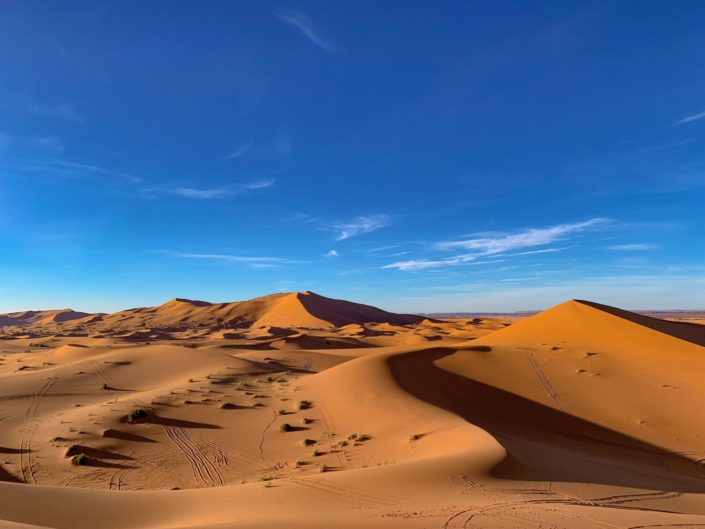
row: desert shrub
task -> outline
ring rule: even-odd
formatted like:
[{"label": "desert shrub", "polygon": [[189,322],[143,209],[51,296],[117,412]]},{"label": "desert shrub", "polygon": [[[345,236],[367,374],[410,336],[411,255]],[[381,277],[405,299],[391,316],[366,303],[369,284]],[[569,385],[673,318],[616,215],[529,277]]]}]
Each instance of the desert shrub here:
[{"label": "desert shrub", "polygon": [[414,434],[409,437],[409,441],[412,442],[420,439],[421,437],[421,435],[419,434]]},{"label": "desert shrub", "polygon": [[319,464],[319,472],[322,473],[326,472],[328,469],[328,468],[325,464],[321,464],[320,466]]},{"label": "desert shrub", "polygon": [[79,466],[88,464],[89,460],[88,456],[84,453],[80,453],[75,455],[71,457],[71,464]]},{"label": "desert shrub", "polygon": [[280,409],[278,412],[279,415],[286,415],[287,413],[288,412],[284,409]]},{"label": "desert shrub", "polygon": [[312,407],[312,403],[310,401],[306,400],[302,400],[297,403],[297,408],[300,410],[304,410],[309,409]]},{"label": "desert shrub", "polygon": [[323,452],[319,450],[315,449],[317,450],[313,450],[311,454],[314,457],[318,457],[324,454],[323,453]]},{"label": "desert shrub", "polygon": [[313,422],[313,419],[309,418],[302,418],[301,422],[305,425],[310,423]]},{"label": "desert shrub", "polygon": [[280,431],[283,432],[289,432],[293,430],[293,427],[288,423],[283,423],[280,427]]},{"label": "desert shrub", "polygon": [[140,419],[146,418],[147,413],[144,409],[140,408],[135,408],[130,410],[127,415],[127,419],[129,423],[134,423]]},{"label": "desert shrub", "polygon": [[103,383],[102,386],[101,386],[103,390],[107,390],[109,389],[109,385],[108,387],[107,383]]},{"label": "desert shrub", "polygon": [[316,440],[308,438],[307,438],[303,440],[303,445],[306,446],[310,446],[316,444]]}]

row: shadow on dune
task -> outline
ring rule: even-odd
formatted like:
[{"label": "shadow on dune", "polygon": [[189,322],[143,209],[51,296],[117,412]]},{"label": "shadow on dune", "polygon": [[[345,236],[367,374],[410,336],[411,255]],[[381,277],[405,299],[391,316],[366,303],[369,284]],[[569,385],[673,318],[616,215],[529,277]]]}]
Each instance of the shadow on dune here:
[{"label": "shadow on dune", "polygon": [[214,424],[191,421],[181,420],[157,416],[152,414],[143,419],[139,419],[138,423],[154,424],[167,427],[184,428],[222,429],[222,427]]},{"label": "shadow on dune", "polygon": [[691,343],[705,347],[705,325],[686,322],[679,322],[659,319],[623,310],[618,308],[583,300],[575,300],[580,303],[654,330]]},{"label": "shadow on dune", "polygon": [[20,483],[24,483],[23,482],[22,480],[6,471],[0,465],[0,482]]},{"label": "shadow on dune", "polygon": [[455,352],[444,347],[392,356],[387,362],[395,378],[402,388],[419,399],[454,413],[491,434],[507,450],[508,456],[492,470],[492,475],[502,479],[575,482],[686,492],[705,492],[705,472],[696,462],[622,434],[505,391],[441,369],[433,362]]}]

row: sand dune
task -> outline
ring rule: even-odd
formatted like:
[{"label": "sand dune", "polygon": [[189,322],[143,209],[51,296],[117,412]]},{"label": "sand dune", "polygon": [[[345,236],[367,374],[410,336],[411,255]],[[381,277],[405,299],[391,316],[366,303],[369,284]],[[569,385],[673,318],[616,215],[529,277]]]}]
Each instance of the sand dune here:
[{"label": "sand dune", "polygon": [[423,319],[304,292],[271,295],[244,302],[216,303],[175,299],[157,307],[132,309],[108,315],[50,311],[2,315],[0,326],[0,528],[40,527],[62,529],[279,527],[590,528],[705,527],[705,426],[698,419],[698,404],[705,402],[703,326],[664,321],[585,301],[570,301],[519,321],[494,318]]}]

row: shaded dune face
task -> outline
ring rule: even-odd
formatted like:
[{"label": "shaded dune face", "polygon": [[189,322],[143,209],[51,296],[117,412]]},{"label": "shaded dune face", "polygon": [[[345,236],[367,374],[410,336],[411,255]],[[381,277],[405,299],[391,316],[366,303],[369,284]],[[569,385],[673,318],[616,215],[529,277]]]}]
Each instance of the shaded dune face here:
[{"label": "shaded dune face", "polygon": [[455,414],[492,434],[507,451],[507,458],[491,472],[498,479],[532,481],[555,481],[602,484],[628,487],[705,493],[705,472],[691,460],[612,430],[510,393],[439,368],[435,362],[455,352],[447,349],[432,349],[394,356],[389,359],[390,368],[401,387],[418,398]]},{"label": "shaded dune face", "polygon": [[0,315],[0,529],[20,527],[63,529],[263,528],[269,527],[377,529],[388,528],[590,529],[594,528],[705,527],[705,423],[699,419],[700,402],[705,404],[703,326],[661,320],[586,301],[569,301],[524,319],[480,318],[434,319],[388,312],[371,306],[327,298],[311,292],[291,292],[226,304],[177,298],[158,306],[94,315],[66,311],[37,311]]}]

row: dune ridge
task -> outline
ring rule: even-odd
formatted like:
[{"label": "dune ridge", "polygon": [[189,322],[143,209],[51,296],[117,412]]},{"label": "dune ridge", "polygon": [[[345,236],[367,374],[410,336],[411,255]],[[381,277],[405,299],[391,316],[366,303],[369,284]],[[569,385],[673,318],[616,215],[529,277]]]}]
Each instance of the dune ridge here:
[{"label": "dune ridge", "polygon": [[[571,300],[524,319],[481,318],[435,319],[389,313],[373,307],[302,292],[275,294],[237,303],[214,303],[176,298],[162,305],[108,314],[58,317],[54,314],[19,313],[0,332],[0,528],[104,529],[221,529],[227,527],[463,528],[524,529],[695,527],[705,526],[705,427],[692,406],[704,400],[705,347],[700,343],[701,327],[654,319],[589,301]],[[136,408],[145,415],[128,419]],[[83,453],[82,465],[70,462]]]}]

